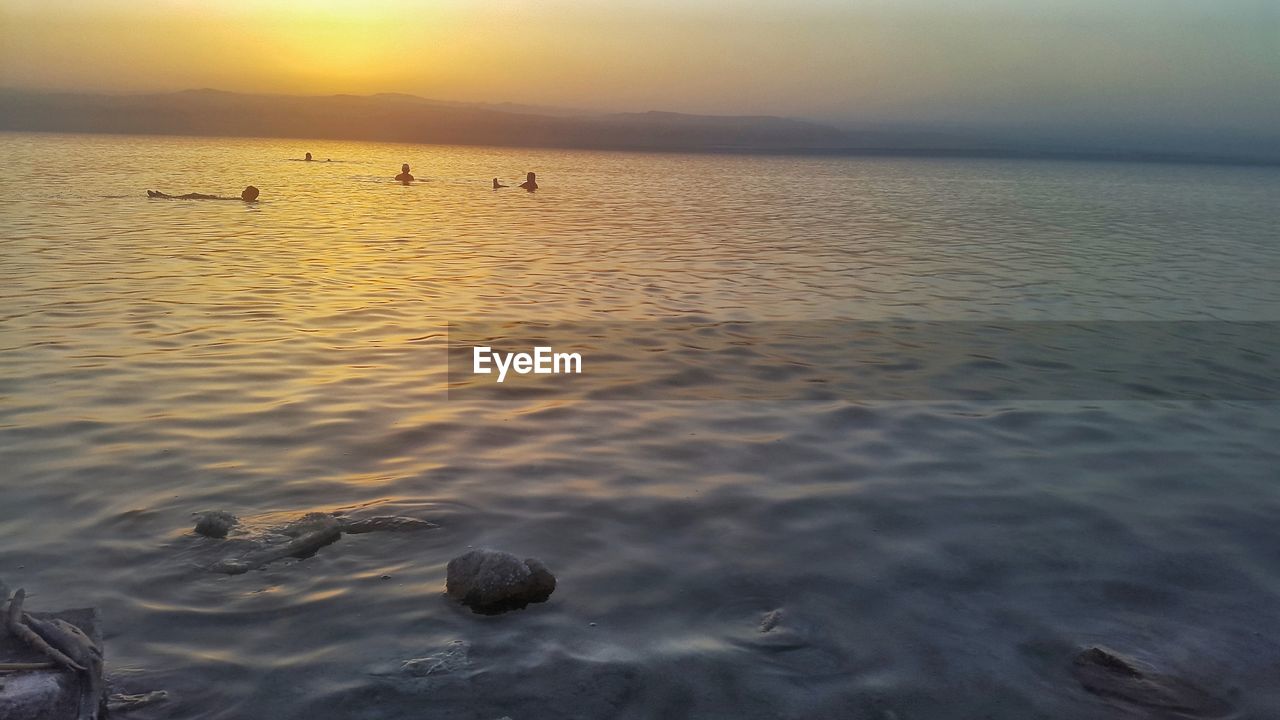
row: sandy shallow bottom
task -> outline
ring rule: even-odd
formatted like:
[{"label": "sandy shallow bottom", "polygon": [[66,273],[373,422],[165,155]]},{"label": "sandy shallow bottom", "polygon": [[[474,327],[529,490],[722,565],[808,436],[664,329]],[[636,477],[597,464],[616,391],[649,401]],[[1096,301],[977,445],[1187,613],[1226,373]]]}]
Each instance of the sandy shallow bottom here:
[{"label": "sandy shallow bottom", "polygon": [[[866,402],[852,396],[780,401],[592,400],[590,389],[496,400],[445,394],[444,321],[656,321],[679,316],[778,321],[803,318],[1258,320],[1280,317],[1274,208],[1261,201],[1280,181],[1265,171],[1067,164],[666,157],[332,144],[298,149],[276,142],[5,136],[1,146],[17,176],[0,182],[3,316],[0,321],[0,579],[29,590],[29,607],[100,606],[114,681],[125,691],[168,690],[172,699],[133,718],[745,718],[1144,718],[1129,705],[1084,692],[1070,670],[1079,649],[1101,644],[1202,687],[1231,704],[1230,718],[1265,720],[1280,706],[1280,486],[1280,403],[1095,399]],[[191,534],[192,512],[231,510],[255,533],[311,511],[404,515],[440,524],[421,532],[348,535],[314,555],[233,577],[208,571],[229,545]],[[475,615],[442,596],[448,559],[480,545],[542,558],[560,579],[551,601],[497,617]],[[258,207],[148,203],[141,190],[220,191],[246,173],[265,193]],[[495,194],[483,188],[500,163],[547,178],[538,196]],[[709,189],[649,197],[613,182],[625,174]],[[68,153],[92,161],[75,185],[37,172]],[[380,180],[406,159],[429,181],[406,189]],[[362,161],[315,169],[284,161],[302,151]],[[812,190],[814,176],[859,192],[837,196]],[[715,190],[714,177],[739,177],[738,193]]]}]

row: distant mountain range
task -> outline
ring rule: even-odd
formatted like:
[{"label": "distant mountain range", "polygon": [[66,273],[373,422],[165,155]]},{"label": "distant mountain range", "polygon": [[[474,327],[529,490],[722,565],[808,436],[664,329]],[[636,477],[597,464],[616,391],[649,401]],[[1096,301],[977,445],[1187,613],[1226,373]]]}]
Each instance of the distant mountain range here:
[{"label": "distant mountain range", "polygon": [[766,116],[710,116],[663,112],[606,114],[536,106],[442,102],[402,94],[309,96],[243,94],[204,89],[160,94],[118,95],[0,90],[0,131],[304,138],[446,144],[654,151],[1006,157],[1055,157],[1280,164],[1280,142],[1267,145],[1232,138],[1227,141],[1190,144],[1179,138],[1130,138],[1124,142],[1094,138],[1047,138],[996,132],[842,128],[808,121]]}]

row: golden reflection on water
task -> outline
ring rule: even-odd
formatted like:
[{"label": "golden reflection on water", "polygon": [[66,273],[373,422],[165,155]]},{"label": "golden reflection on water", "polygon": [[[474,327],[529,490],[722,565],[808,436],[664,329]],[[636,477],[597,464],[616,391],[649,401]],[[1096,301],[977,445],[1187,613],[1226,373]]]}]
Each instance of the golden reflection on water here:
[{"label": "golden reflection on water", "polygon": [[[0,561],[8,583],[37,587],[50,607],[98,604],[111,620],[110,658],[174,691],[177,717],[350,718],[374,705],[408,717],[428,703],[489,717],[520,716],[536,698],[547,716],[607,715],[626,699],[650,717],[677,705],[708,716],[747,698],[768,717],[794,712],[800,696],[820,715],[874,684],[886,707],[955,708],[956,688],[1007,688],[1017,716],[1081,717],[1074,698],[1044,691],[1018,652],[1096,635],[1213,653],[1223,637],[1244,638],[1211,658],[1214,667],[1235,667],[1242,697],[1263,697],[1275,679],[1238,663],[1274,654],[1275,623],[1255,612],[1277,604],[1272,558],[1275,413],[1251,404],[1203,408],[1192,418],[1173,405],[1067,407],[1059,405],[607,402],[542,395],[498,403],[446,398],[445,323],[645,321],[636,355],[662,350],[661,323],[802,318],[1132,318],[1275,317],[1275,176],[1249,170],[1115,165],[609,154],[302,141],[0,135],[0,447],[4,460]],[[439,529],[341,540],[310,558],[231,578],[206,572],[222,546],[189,533],[192,512],[227,508],[259,528],[311,511],[353,510],[429,518]],[[468,545],[495,545],[546,559],[565,585],[545,608],[482,622],[441,599],[445,563]],[[472,685],[391,690],[371,669],[428,654],[459,637],[474,642]],[[781,654],[757,647],[759,615],[784,606],[805,649]],[[145,190],[234,194],[250,182],[263,190],[260,203],[148,201]],[[540,191],[490,190],[494,175],[512,182],[535,170]],[[404,161],[422,181],[406,188],[390,181]],[[1149,602],[1194,587],[1196,603]],[[962,706],[986,709],[984,697],[959,697]],[[635,381],[622,370],[592,382]],[[295,162],[307,150],[334,163]]]}]

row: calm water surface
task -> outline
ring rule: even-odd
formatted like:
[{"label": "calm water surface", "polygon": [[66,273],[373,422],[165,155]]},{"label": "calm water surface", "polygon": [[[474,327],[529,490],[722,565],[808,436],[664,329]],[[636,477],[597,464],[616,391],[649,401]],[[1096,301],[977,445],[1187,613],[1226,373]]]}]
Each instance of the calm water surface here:
[{"label": "calm water surface", "polygon": [[[169,690],[173,700],[137,718],[898,718],[1133,718],[1079,688],[1068,671],[1074,651],[1101,643],[1193,680],[1234,703],[1237,718],[1269,718],[1280,702],[1280,413],[1273,402],[611,402],[551,397],[485,401],[445,396],[442,325],[447,322],[886,319],[1151,320],[1280,320],[1280,172],[1264,169],[1115,164],[643,155],[316,142],[0,134],[0,577],[40,608],[97,605],[105,615],[110,672],[124,691]],[[231,510],[255,533],[311,510],[418,516],[442,525],[428,532],[347,536],[312,557],[233,577],[208,572],[226,545],[191,534],[191,512]],[[470,546],[493,546],[544,559],[561,580],[551,602],[493,618],[474,615],[442,597],[446,562]],[[250,182],[262,189],[261,203],[148,201],[145,189],[235,195]],[[466,647],[425,678],[398,675],[399,662]],[[540,192],[488,189],[494,174],[514,185],[528,169],[539,173]],[[388,181],[405,161],[422,181],[407,188]],[[784,611],[776,631],[758,632],[762,614]],[[308,151],[333,163],[290,161]]]}]

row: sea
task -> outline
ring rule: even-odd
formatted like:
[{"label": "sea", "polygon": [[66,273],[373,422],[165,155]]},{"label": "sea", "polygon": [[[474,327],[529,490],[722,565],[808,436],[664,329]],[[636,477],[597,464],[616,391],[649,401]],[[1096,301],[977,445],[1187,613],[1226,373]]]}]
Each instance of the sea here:
[{"label": "sea", "polygon": [[[1280,168],[1003,159],[648,154],[299,140],[7,133],[0,148],[0,582],[28,591],[27,609],[98,608],[113,692],[166,691],[167,698],[128,717],[203,720],[741,718],[947,720],[1165,718],[1126,699],[1086,691],[1072,670],[1079,651],[1100,646],[1219,698],[1237,720],[1280,718],[1280,334]],[[540,558],[559,580],[549,601],[498,615],[478,615],[444,594],[448,561],[476,547]],[[421,518],[437,528],[346,535],[308,558],[285,558],[236,576],[212,569],[223,558],[279,541],[282,526],[309,512]],[[577,351],[581,373],[514,376],[501,385],[469,364],[475,346]],[[219,509],[241,518],[225,541],[193,534],[195,514]],[[146,191],[237,196],[247,184],[261,189],[258,202],[149,199]],[[417,179],[407,186],[392,180],[405,162]],[[536,171],[537,192],[515,187]]]}]

